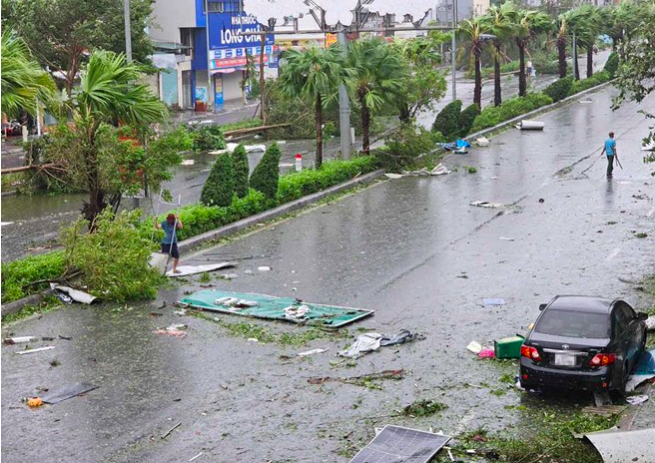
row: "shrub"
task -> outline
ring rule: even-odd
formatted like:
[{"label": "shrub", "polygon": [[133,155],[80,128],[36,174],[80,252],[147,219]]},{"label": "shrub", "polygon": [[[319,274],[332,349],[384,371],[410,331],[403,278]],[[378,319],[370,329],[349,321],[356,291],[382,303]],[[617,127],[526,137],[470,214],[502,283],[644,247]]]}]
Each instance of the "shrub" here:
[{"label": "shrub", "polygon": [[459,123],[460,129],[459,136],[463,137],[467,135],[472,127],[476,117],[480,114],[480,108],[477,104],[473,103],[460,113],[460,118]]},{"label": "shrub", "polygon": [[66,250],[67,265],[80,270],[82,283],[88,287],[91,293],[106,300],[121,302],[132,300],[150,299],[156,296],[158,287],[162,280],[161,276],[149,265],[152,243],[140,233],[137,227],[139,211],[123,211],[115,217],[108,208],[96,218],[97,229],[93,234],[83,232],[88,226],[88,221],[81,219],[61,232],[61,240]]},{"label": "shrub", "polygon": [[232,157],[228,154],[223,154],[218,156],[203,187],[200,200],[204,205],[230,206],[235,192],[235,171],[233,165]]},{"label": "shrub", "polygon": [[278,204],[286,203],[300,198],[303,196],[317,192],[353,178],[357,175],[367,173],[375,170],[378,166],[378,161],[375,156],[363,156],[348,160],[336,160],[323,163],[318,170],[310,169],[292,173],[280,177],[277,195],[277,200]]},{"label": "shrub", "polygon": [[375,154],[384,168],[391,171],[398,171],[414,164],[419,158],[435,149],[438,142],[445,141],[445,138],[438,132],[432,132],[412,124],[403,124],[401,127],[385,139],[385,146],[375,151]]},{"label": "shrub", "polygon": [[494,126],[500,123],[552,103],[554,101],[548,96],[541,93],[535,93],[522,97],[517,97],[507,100],[497,107],[492,107],[484,109],[476,119],[471,130],[472,133]]},{"label": "shrub", "polygon": [[242,144],[239,144],[232,154],[232,162],[234,169],[234,190],[238,198],[241,198],[247,196],[249,188],[249,163],[245,148]]},{"label": "shrub", "polygon": [[571,90],[573,82],[573,78],[571,76],[559,79],[544,89],[543,93],[549,96],[555,102],[559,101],[565,98],[570,95]]},{"label": "shrub", "polygon": [[605,64],[604,69],[609,74],[610,78],[614,78],[618,69],[619,65],[619,58],[617,52],[611,52]]},{"label": "shrub", "polygon": [[42,280],[48,280],[55,279],[61,276],[65,269],[65,264],[64,253],[60,251],[56,251],[50,253],[32,256],[6,263],[2,263],[2,298],[1,296],[2,303],[6,303],[14,301],[33,293],[44,289],[48,286],[47,282],[37,285],[24,287],[30,283]]},{"label": "shrub", "polygon": [[449,141],[454,140],[460,132],[460,116],[462,104],[461,100],[455,100],[444,107],[436,117],[432,129],[434,132],[438,131]]},{"label": "shrub", "polygon": [[263,193],[268,198],[275,199],[278,187],[279,171],[279,164],[281,153],[277,144],[275,143],[269,146],[264,155],[255,169],[250,179],[250,184],[252,188]]},{"label": "shrub", "polygon": [[610,80],[611,79],[610,75],[608,71],[602,71],[595,74],[590,78],[574,81],[571,90],[571,95],[575,94],[594,87]]},{"label": "shrub", "polygon": [[223,149],[226,147],[222,129],[216,125],[198,124],[190,127],[191,134],[193,139],[193,151],[207,151]]}]

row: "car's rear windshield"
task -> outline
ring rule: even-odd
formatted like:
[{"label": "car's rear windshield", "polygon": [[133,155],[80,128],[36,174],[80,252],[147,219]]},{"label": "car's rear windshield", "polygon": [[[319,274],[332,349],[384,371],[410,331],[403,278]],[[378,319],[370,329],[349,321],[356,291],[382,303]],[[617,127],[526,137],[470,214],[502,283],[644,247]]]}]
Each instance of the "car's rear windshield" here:
[{"label": "car's rear windshield", "polygon": [[556,335],[571,337],[606,339],[610,337],[610,326],[608,314],[589,312],[579,312],[563,310],[554,310],[550,309],[545,311],[533,330],[537,332],[545,334]]}]

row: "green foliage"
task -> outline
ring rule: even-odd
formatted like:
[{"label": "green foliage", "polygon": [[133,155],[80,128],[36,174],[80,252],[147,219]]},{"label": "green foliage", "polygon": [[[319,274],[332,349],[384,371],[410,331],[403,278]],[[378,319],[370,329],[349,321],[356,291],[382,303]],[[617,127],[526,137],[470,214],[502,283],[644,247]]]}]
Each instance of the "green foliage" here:
[{"label": "green foliage", "polygon": [[91,293],[105,300],[121,302],[154,298],[162,278],[149,264],[152,247],[152,242],[142,236],[137,227],[139,211],[122,212],[115,217],[109,210],[105,210],[96,219],[97,227],[95,233],[83,233],[84,229],[88,224],[82,219],[62,231],[61,240],[65,248],[66,263],[69,267],[81,270],[82,283],[88,287]]},{"label": "green foliage", "polygon": [[226,146],[222,128],[220,126],[212,124],[197,124],[190,127],[191,134],[193,141],[193,150],[197,152],[217,150],[224,149]]},{"label": "green foliage", "polygon": [[249,188],[249,163],[245,148],[242,144],[240,143],[231,155],[234,169],[234,190],[237,196],[240,198],[247,196]]},{"label": "green foliage", "polygon": [[614,78],[618,70],[619,64],[619,55],[615,52],[611,52],[606,62],[604,67],[604,71],[607,71],[610,76],[610,78]]},{"label": "green foliage", "polygon": [[250,179],[250,184],[252,188],[263,193],[268,198],[275,199],[278,190],[279,168],[279,164],[281,153],[277,144],[273,142],[267,149],[264,155],[255,169]]},{"label": "green foliage", "polygon": [[596,73],[590,78],[578,80],[573,82],[571,89],[571,95],[575,94],[594,87],[609,81],[611,78],[609,72],[605,71],[601,71]]},{"label": "green foliage", "polygon": [[1,42],[1,67],[2,71],[1,84],[2,89],[1,96],[1,113],[10,117],[16,117],[24,110],[31,114],[36,114],[39,99],[42,104],[54,98],[56,87],[51,77],[39,64],[32,55],[28,47],[22,38],[16,36],[12,30],[6,28],[2,31]]},{"label": "green foliage", "polygon": [[56,279],[62,275],[65,269],[65,262],[64,253],[59,251],[32,256],[2,264],[2,303],[14,301],[33,293],[44,289],[48,286],[47,282],[27,287],[25,286],[30,283],[42,280]]},{"label": "green foliage", "polygon": [[553,103],[553,100],[548,96],[541,93],[530,94],[524,97],[517,97],[507,100],[497,107],[491,107],[484,109],[481,113],[475,120],[471,132],[474,133],[489,127],[492,127],[500,123],[539,108]]},{"label": "green foliage", "polygon": [[466,136],[470,131],[472,127],[476,117],[480,114],[480,107],[474,103],[470,105],[460,113],[459,121],[459,125],[460,129],[459,136],[462,137]]},{"label": "green foliage", "polygon": [[349,180],[360,174],[368,173],[376,169],[378,165],[377,159],[373,156],[356,157],[351,160],[342,160],[329,161],[325,163],[318,169],[307,169],[300,172],[290,173],[280,177],[277,198],[278,203],[281,204],[289,202]]},{"label": "green foliage", "polygon": [[429,153],[436,149],[436,143],[446,141],[440,132],[432,132],[414,124],[402,124],[400,128],[395,131],[385,139],[385,146],[375,151],[375,155],[379,160],[382,167],[393,172],[397,172],[410,166],[414,165],[421,156]]},{"label": "green foliage", "polygon": [[[63,73],[67,92],[70,96],[79,70],[87,61],[89,54],[101,49],[119,53],[125,51],[124,18],[123,3],[112,0],[10,0],[2,2],[2,25],[12,27],[26,42],[40,63],[42,67],[48,66],[51,70]],[[151,24],[152,0],[130,0],[132,51],[135,62],[148,63],[154,49],[147,30]]]},{"label": "green foliage", "polygon": [[259,127],[262,125],[262,120],[258,118],[252,118],[250,119],[246,119],[239,121],[224,124],[220,125],[220,127],[223,133],[226,132],[235,130],[239,129],[243,129]]},{"label": "green foliage", "polygon": [[461,130],[460,123],[460,115],[462,106],[462,102],[459,100],[455,100],[444,107],[436,117],[432,127],[433,131],[441,133],[447,141],[451,141],[457,138]]},{"label": "green foliage", "polygon": [[235,191],[235,171],[231,155],[227,154],[223,154],[218,156],[203,187],[200,200],[204,205],[211,206],[213,205],[226,207],[231,204]]},{"label": "green foliage", "polygon": [[543,93],[547,95],[555,102],[562,100],[570,95],[573,83],[573,78],[570,76],[563,78],[559,79],[544,89]]},{"label": "green foliage", "polygon": [[403,410],[403,414],[414,417],[425,417],[430,416],[447,408],[448,406],[435,400],[427,399],[421,399],[423,400],[418,400],[407,406]]}]

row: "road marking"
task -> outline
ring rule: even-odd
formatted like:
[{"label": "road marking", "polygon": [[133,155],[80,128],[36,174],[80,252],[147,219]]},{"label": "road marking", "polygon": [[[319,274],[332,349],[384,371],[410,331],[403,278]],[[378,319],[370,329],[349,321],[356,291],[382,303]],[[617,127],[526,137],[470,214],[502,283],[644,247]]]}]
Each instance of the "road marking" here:
[{"label": "road marking", "polygon": [[621,249],[620,247],[617,247],[607,256],[606,261],[610,261],[612,260],[620,253]]}]

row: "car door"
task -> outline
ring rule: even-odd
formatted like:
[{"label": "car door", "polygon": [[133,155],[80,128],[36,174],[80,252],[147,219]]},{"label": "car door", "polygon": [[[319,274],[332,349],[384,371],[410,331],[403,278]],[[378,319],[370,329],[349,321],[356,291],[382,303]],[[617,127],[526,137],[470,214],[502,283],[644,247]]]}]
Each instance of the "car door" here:
[{"label": "car door", "polygon": [[629,337],[627,350],[627,354],[631,366],[634,366],[641,341],[642,333],[639,329],[639,321],[636,314],[632,308],[624,303],[621,306],[621,310],[625,319],[627,322],[627,328],[626,333]]},{"label": "car door", "polygon": [[612,314],[613,331],[616,353],[623,362],[628,359],[630,334],[629,333],[629,323],[626,314],[623,310],[623,303],[619,303],[614,306]]}]

